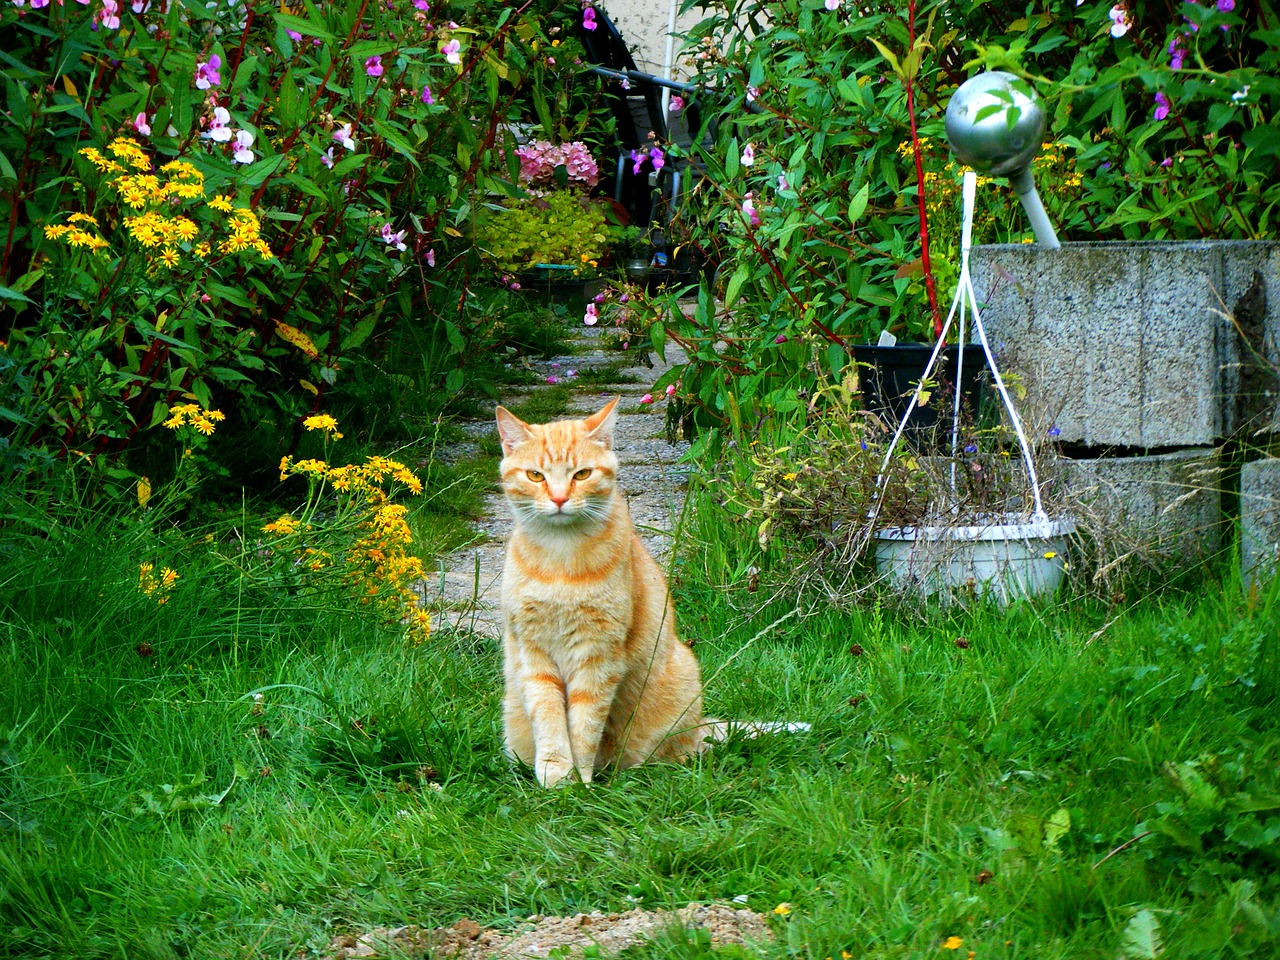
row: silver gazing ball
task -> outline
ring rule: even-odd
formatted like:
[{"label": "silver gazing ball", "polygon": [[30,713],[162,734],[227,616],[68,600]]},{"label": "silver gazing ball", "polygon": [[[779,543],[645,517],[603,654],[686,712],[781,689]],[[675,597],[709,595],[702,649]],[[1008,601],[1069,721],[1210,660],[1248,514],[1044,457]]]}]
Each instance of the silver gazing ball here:
[{"label": "silver gazing ball", "polygon": [[[1010,85],[1020,78],[1004,71],[992,71],[976,75],[961,85],[951,97],[945,116],[945,131],[953,153],[962,162],[983,175],[1009,177],[1027,169],[1040,146],[1046,122],[1044,113],[1033,91],[1030,97]],[[1010,106],[1017,107],[1019,114],[1010,128],[1008,112]],[[1000,108],[978,119],[979,111],[988,106]]]}]

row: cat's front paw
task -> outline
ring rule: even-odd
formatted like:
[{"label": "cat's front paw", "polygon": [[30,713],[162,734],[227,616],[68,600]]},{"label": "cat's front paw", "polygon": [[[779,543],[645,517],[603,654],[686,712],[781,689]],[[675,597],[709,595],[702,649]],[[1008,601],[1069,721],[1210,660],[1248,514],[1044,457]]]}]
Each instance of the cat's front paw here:
[{"label": "cat's front paw", "polygon": [[570,781],[570,775],[575,774],[575,769],[571,761],[558,759],[538,760],[535,766],[535,773],[539,783],[543,786],[549,788],[561,786]]}]

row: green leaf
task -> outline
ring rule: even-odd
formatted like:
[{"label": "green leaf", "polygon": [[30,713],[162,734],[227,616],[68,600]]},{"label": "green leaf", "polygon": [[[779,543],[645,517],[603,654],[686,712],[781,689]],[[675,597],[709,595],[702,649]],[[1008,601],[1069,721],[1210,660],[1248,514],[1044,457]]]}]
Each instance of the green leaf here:
[{"label": "green leaf", "polygon": [[17,300],[29,303],[35,303],[31,299],[11,288],[4,286],[0,286],[0,299],[4,299]]},{"label": "green leaf", "polygon": [[338,39],[320,24],[301,17],[280,13],[274,13],[275,18],[280,25],[303,35],[331,41]]},{"label": "green leaf", "polygon": [[870,37],[871,42],[889,64],[894,73],[900,77],[904,76],[903,69],[896,55],[877,39]]},{"label": "green leaf", "polygon": [[368,316],[357,323],[346,335],[341,342],[340,351],[345,353],[360,346],[369,338],[376,326],[377,322],[377,316]]},{"label": "green leaf", "polygon": [[865,211],[869,197],[869,189],[870,185],[869,182],[863,184],[860,190],[851,198],[848,210],[848,215],[850,226],[855,225]]},{"label": "green leaf", "polygon": [[1127,960],[1156,960],[1163,951],[1163,945],[1158,918],[1152,910],[1144,908],[1136,912],[1126,926],[1122,934],[1120,950],[1121,956]]},{"label": "green leaf", "polygon": [[1044,822],[1044,848],[1051,850],[1056,850],[1058,841],[1070,831],[1071,823],[1069,810],[1065,808],[1059,808]]}]

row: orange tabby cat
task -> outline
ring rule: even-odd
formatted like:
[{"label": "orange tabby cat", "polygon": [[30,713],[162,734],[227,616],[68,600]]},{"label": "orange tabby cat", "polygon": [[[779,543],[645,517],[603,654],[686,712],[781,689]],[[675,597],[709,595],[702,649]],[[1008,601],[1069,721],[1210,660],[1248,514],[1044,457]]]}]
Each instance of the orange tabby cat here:
[{"label": "orange tabby cat", "polygon": [[617,481],[618,460],[612,448],[617,397],[588,419],[529,425],[499,405],[495,413],[504,455],[500,466],[501,482],[517,523],[506,552],[502,591],[505,684],[504,723],[507,753],[532,767],[540,784],[551,787],[574,775],[586,783],[605,765],[632,766],[652,758],[677,759],[703,751],[712,722],[704,727],[699,666],[689,649],[679,642],[665,578],[636,533]]}]

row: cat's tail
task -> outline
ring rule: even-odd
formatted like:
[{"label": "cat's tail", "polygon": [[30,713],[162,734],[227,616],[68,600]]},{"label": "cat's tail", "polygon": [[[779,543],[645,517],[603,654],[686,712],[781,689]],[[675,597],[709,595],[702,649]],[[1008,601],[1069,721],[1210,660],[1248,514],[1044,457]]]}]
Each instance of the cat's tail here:
[{"label": "cat's tail", "polygon": [[704,741],[708,746],[723,742],[736,735],[748,739],[754,739],[764,735],[811,732],[811,723],[801,721],[785,722],[757,722],[732,720],[726,721],[707,718],[702,722],[705,732]]}]

